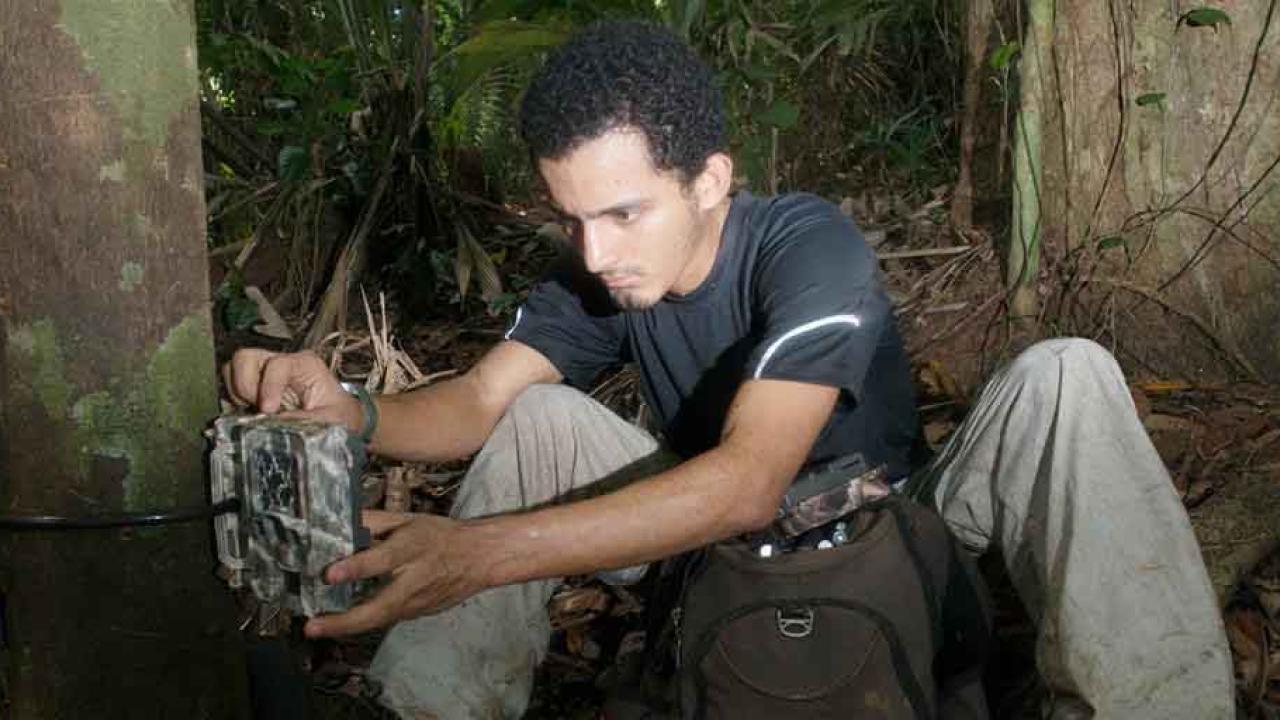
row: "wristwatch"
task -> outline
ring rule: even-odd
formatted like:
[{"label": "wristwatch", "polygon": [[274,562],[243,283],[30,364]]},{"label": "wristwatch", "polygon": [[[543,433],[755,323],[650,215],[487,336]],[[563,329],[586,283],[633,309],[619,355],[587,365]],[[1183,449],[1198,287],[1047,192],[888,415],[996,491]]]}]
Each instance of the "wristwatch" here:
[{"label": "wristwatch", "polygon": [[379,416],[376,404],[366,388],[361,384],[344,381],[340,383],[343,389],[354,396],[360,402],[363,417],[361,429],[358,436],[362,443],[369,444],[378,426]]}]

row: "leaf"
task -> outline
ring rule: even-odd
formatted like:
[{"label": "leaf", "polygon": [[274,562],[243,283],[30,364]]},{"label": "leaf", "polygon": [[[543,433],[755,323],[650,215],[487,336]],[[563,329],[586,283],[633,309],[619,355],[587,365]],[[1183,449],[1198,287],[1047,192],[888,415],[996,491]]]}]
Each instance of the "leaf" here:
[{"label": "leaf", "polygon": [[327,110],[333,114],[342,115],[349,115],[358,111],[361,109],[361,105],[357,100],[350,98],[340,98],[329,103]]},{"label": "leaf", "polygon": [[668,25],[686,41],[690,39],[693,27],[701,18],[705,11],[705,0],[676,0],[666,3],[666,20]]},{"label": "leaf", "polygon": [[502,293],[502,284],[495,265],[483,247],[465,226],[459,224],[457,232],[457,251],[455,261],[455,277],[458,285],[460,298],[465,298],[474,272],[479,283],[481,296],[485,301],[491,301]]},{"label": "leaf", "polygon": [[761,40],[780,54],[798,63],[802,62],[801,58],[791,47],[781,40],[775,37],[766,31],[754,28],[750,28],[747,32],[748,40],[753,38]]},{"label": "leaf", "polygon": [[286,129],[284,123],[273,121],[263,121],[256,124],[256,129],[259,134],[270,137],[276,137],[284,133]]},{"label": "leaf", "polygon": [[807,56],[802,61],[799,68],[798,73],[802,75],[810,68],[817,59],[831,44],[840,38],[836,34],[828,37],[823,41]]},{"label": "leaf", "polygon": [[487,303],[500,296],[503,290],[501,280],[495,264],[482,245],[472,236],[468,235],[474,263],[478,276],[481,296]]},{"label": "leaf", "polygon": [[223,323],[226,328],[233,331],[245,331],[254,326],[260,319],[258,307],[252,300],[246,297],[242,289],[237,293],[228,296],[222,304],[222,313]]},{"label": "leaf", "polygon": [[249,33],[239,33],[238,36],[249,43],[253,47],[263,53],[273,64],[278,65],[289,57],[288,53],[269,42]]},{"label": "leaf", "polygon": [[742,68],[742,72],[749,80],[757,82],[765,82],[777,79],[781,74],[776,68],[771,66],[753,63],[750,63]]},{"label": "leaf", "polygon": [[1230,16],[1221,9],[1207,6],[1202,6],[1188,11],[1178,18],[1176,28],[1184,24],[1190,27],[1213,27],[1216,32],[1218,24],[1231,24]]},{"label": "leaf", "polygon": [[1164,111],[1165,108],[1164,101],[1166,97],[1166,93],[1146,93],[1141,95],[1136,98],[1136,104],[1143,107],[1153,105]]},{"label": "leaf", "polygon": [[1149,394],[1164,394],[1184,391],[1192,389],[1192,386],[1187,382],[1179,380],[1157,380],[1144,383],[1138,386],[1145,392]]},{"label": "leaf", "polygon": [[[486,23],[479,27],[474,35],[437,61],[433,72],[446,78],[454,94],[460,95],[480,79],[498,67],[511,63],[527,63],[534,62],[538,54],[561,44],[568,36],[567,31],[559,27],[514,21]],[[452,70],[447,70],[446,61],[454,63]]]},{"label": "leaf", "polygon": [[768,108],[756,116],[756,120],[761,123],[782,129],[788,129],[793,127],[799,122],[800,110],[794,104],[782,99],[776,101]]},{"label": "leaf", "polygon": [[306,177],[309,167],[309,157],[305,148],[295,145],[287,145],[280,150],[277,160],[278,177],[283,180],[290,181],[299,181]]},{"label": "leaf", "polygon": [[1131,252],[1128,240],[1122,236],[1110,236],[1099,239],[1096,246],[1098,251],[1104,251],[1120,247],[1123,251],[1127,262],[1132,262]]},{"label": "leaf", "polygon": [[244,287],[244,297],[255,305],[257,315],[262,321],[261,325],[256,323],[251,326],[254,332],[267,336],[285,340],[292,339],[292,333],[287,323],[258,287],[250,285]]},{"label": "leaf", "polygon": [[1001,71],[1007,68],[1012,60],[1021,50],[1020,44],[1016,41],[1008,41],[996,49],[992,54],[989,60],[990,67],[994,70]]},{"label": "leaf", "polygon": [[454,274],[458,289],[459,300],[464,300],[468,291],[473,268],[474,265],[467,240],[470,234],[464,227],[459,226],[454,261]]}]

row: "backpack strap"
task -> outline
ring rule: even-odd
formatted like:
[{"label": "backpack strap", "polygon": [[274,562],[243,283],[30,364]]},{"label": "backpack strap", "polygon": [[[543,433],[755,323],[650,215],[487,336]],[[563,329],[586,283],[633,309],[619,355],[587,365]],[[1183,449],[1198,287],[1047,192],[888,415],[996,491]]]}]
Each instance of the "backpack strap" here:
[{"label": "backpack strap", "polygon": [[948,533],[950,563],[942,610],[942,620],[945,633],[935,661],[935,675],[940,686],[948,680],[985,665],[993,650],[992,603],[988,592],[975,563],[952,534]]},{"label": "backpack strap", "polygon": [[[908,514],[905,504],[913,501],[894,495],[873,503],[870,508],[887,510],[893,518],[902,543],[909,555],[920,582],[931,622],[932,637],[935,648],[941,647],[944,637],[943,630],[944,622],[942,609],[933,574],[920,547],[920,539],[915,531],[915,526]],[[946,535],[950,537],[949,531]]]}]

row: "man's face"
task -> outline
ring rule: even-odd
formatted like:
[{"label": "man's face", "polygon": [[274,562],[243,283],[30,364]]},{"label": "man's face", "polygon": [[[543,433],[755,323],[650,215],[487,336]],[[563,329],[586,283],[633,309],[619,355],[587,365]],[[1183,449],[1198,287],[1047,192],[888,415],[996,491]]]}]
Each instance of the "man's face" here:
[{"label": "man's face", "polygon": [[553,200],[563,214],[572,241],[582,256],[587,270],[599,278],[619,308],[633,310],[652,306],[668,292],[682,294],[694,290],[711,270],[719,238],[716,208],[707,208],[705,193],[700,196],[696,179],[684,184],[676,171],[660,171],[653,166],[645,136],[636,130],[616,129],[583,144],[564,158],[539,160],[539,169],[548,186]]}]

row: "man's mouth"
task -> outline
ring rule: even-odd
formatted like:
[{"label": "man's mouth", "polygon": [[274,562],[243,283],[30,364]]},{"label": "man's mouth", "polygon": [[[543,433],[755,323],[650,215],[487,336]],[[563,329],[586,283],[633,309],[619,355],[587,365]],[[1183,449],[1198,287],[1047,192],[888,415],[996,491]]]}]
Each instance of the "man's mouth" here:
[{"label": "man's mouth", "polygon": [[635,275],[601,275],[601,280],[608,288],[612,290],[629,288],[639,284],[640,278]]}]

